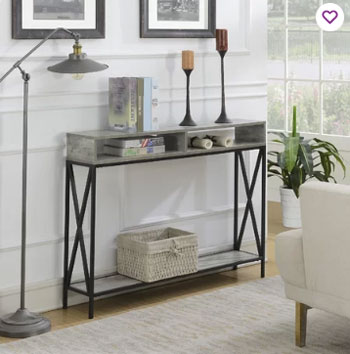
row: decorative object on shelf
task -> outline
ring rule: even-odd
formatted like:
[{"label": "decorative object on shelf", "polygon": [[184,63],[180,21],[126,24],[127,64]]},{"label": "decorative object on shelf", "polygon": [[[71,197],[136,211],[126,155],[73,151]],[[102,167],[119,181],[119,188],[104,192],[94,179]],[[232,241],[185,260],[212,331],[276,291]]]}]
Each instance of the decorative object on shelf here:
[{"label": "decorative object on shelf", "polygon": [[165,145],[154,146],[144,147],[137,147],[121,148],[105,145],[104,148],[104,154],[114,156],[122,157],[139,156],[143,155],[156,154],[165,153]]},{"label": "decorative object on shelf", "polygon": [[215,123],[223,124],[225,123],[229,123],[233,122],[227,117],[226,109],[225,86],[225,75],[224,62],[224,58],[228,50],[228,31],[225,29],[217,29],[216,32],[216,48],[220,55],[221,59],[221,76],[222,98],[222,108],[221,113],[218,119],[217,119]]},{"label": "decorative object on shelf", "polygon": [[211,140],[212,141],[214,146],[228,148],[233,146],[233,140],[231,137],[219,136],[206,136],[206,138]]},{"label": "decorative object on shelf", "polygon": [[[58,0],[53,1],[47,0],[12,0],[13,15],[12,22],[12,38],[17,39],[42,39],[49,35],[55,28],[68,28],[73,31],[77,30],[82,38],[105,38],[105,0],[89,0],[91,1],[79,0],[72,1]],[[63,31],[54,34],[51,38],[61,39],[62,38],[71,38],[68,34]]]},{"label": "decorative object on shelf", "polygon": [[117,251],[118,273],[148,283],[179,276],[196,273],[198,269],[198,240],[197,235],[189,232],[171,228],[162,229],[137,233],[119,234],[117,240]]},{"label": "decorative object on shelf", "polygon": [[159,88],[158,79],[154,78],[152,78],[152,130],[156,130],[155,131],[159,130],[160,124],[159,113],[160,115],[159,108],[160,104],[159,93],[160,92]]},{"label": "decorative object on shelf", "polygon": [[283,224],[287,227],[297,228],[301,227],[299,197],[299,189],[302,184],[311,179],[316,179],[323,182],[336,182],[333,173],[336,167],[335,163],[338,162],[343,170],[345,178],[346,168],[343,159],[336,147],[330,143],[316,138],[309,140],[305,140],[297,131],[297,118],[296,105],[293,108],[293,122],[292,133],[287,135],[283,133],[271,133],[279,136],[273,142],[283,145],[283,151],[270,151],[268,154],[272,157],[268,161],[268,167],[269,177],[275,176],[282,180],[283,184],[281,188],[281,196],[283,216]]},{"label": "decorative object on shelf", "polygon": [[133,77],[117,77],[109,79],[109,124],[111,128],[122,131],[129,132],[136,132],[137,128],[138,102],[138,87],[137,78]]},{"label": "decorative object on shelf", "polygon": [[213,145],[213,143],[211,139],[205,138],[194,137],[190,139],[189,146],[191,147],[208,150],[212,149]]},{"label": "decorative object on shelf", "polygon": [[140,34],[141,38],[214,38],[216,26],[216,0],[197,0],[193,1],[183,0],[174,1],[164,0],[140,0]]},{"label": "decorative object on shelf", "polygon": [[186,75],[187,79],[187,90],[186,109],[186,113],[185,117],[181,123],[180,122],[180,126],[196,126],[196,124],[193,120],[191,115],[190,102],[190,76],[194,68],[194,52],[192,51],[183,51],[182,54],[182,67]]},{"label": "decorative object on shelf", "polygon": [[153,81],[151,77],[144,77],[142,78],[137,78],[137,131],[143,132],[144,131],[149,131],[153,130],[152,123],[152,101]]},{"label": "decorative object on shelf", "polygon": [[6,74],[0,78],[0,83],[15,70],[18,69],[22,77],[24,84],[23,132],[22,169],[22,196],[21,243],[21,278],[20,301],[20,307],[16,313],[7,316],[0,319],[0,336],[18,338],[22,338],[40,334],[49,331],[51,326],[49,320],[38,315],[28,311],[25,306],[25,283],[26,261],[26,251],[27,187],[28,128],[28,96],[30,76],[22,67],[22,63],[34,52],[57,33],[63,31],[75,40],[74,49],[74,53],[69,55],[69,59],[48,68],[49,71],[60,73],[75,73],[82,74],[90,72],[95,72],[107,69],[107,65],[98,63],[87,58],[86,54],[81,51],[82,48],[79,41],[80,35],[69,30],[61,28],[58,28],[53,31],[22,58],[16,62]]},{"label": "decorative object on shelf", "polygon": [[159,123],[157,108],[159,103],[158,98],[158,87],[156,82],[150,77],[118,77],[109,79],[109,126],[113,129],[125,132],[143,132],[152,131],[157,130]]}]

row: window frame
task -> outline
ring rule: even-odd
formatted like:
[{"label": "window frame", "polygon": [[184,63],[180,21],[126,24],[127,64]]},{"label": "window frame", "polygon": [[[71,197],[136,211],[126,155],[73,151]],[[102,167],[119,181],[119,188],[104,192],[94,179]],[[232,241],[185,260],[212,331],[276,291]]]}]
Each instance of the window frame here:
[{"label": "window frame", "polygon": [[[344,138],[349,138],[349,136],[343,135],[329,134],[324,132],[324,85],[328,83],[345,83],[350,85],[350,80],[324,79],[324,31],[315,24],[311,26],[319,31],[319,44],[320,48],[319,57],[319,75],[318,79],[296,78],[289,77],[289,34],[290,30],[296,29],[300,26],[289,23],[289,6],[290,0],[284,0],[285,4],[284,13],[284,20],[281,24],[281,30],[284,34],[285,43],[283,63],[284,64],[283,77],[278,77],[268,76],[268,83],[275,81],[278,82],[283,82],[284,88],[284,114],[285,118],[284,125],[284,129],[268,128],[269,131],[274,132],[289,132],[289,114],[290,110],[289,103],[289,85],[291,82],[300,83],[300,82],[318,84],[319,94],[319,133],[301,132],[303,135],[311,137],[320,136],[325,136],[330,137],[332,141],[337,142],[341,139],[342,141],[341,145],[344,146]],[[324,5],[324,0],[319,0],[319,6]]]}]

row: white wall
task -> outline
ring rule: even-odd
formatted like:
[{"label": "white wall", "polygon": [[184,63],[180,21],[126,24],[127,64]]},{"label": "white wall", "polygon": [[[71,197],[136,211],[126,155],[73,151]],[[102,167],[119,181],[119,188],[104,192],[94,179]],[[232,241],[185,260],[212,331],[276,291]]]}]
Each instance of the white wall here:
[{"label": "white wall", "polygon": [[[193,116],[195,120],[213,122],[220,112],[220,67],[214,39],[139,39],[139,0],[106,0],[107,13],[106,24],[106,39],[82,41],[85,51],[95,59],[109,64],[110,70],[86,76],[83,81],[74,81],[71,77],[49,73],[45,68],[63,58],[71,50],[72,40],[51,40],[22,65],[31,74],[30,103],[28,206],[28,251],[27,264],[28,306],[34,310],[46,310],[61,306],[62,248],[63,233],[65,132],[98,129],[106,127],[107,111],[107,78],[113,76],[153,76],[159,79],[161,90],[161,126],[179,123],[183,118],[185,107],[185,81],[181,66],[181,50],[190,49],[196,51],[196,69],[193,74]],[[224,248],[232,243],[232,214],[233,186],[232,156],[219,156],[137,166],[103,169],[98,171],[97,204],[97,232],[96,271],[101,274],[115,269],[115,239],[118,232],[143,227],[169,225],[196,231],[200,236],[201,252]],[[217,0],[217,27],[230,29],[230,52],[227,57],[227,101],[229,115],[234,118],[266,120],[266,0]],[[15,72],[0,86],[0,314],[15,310],[18,304],[20,242],[21,128],[22,83],[19,74]],[[0,73],[4,73],[12,64],[38,41],[11,40],[11,14],[10,1],[0,1]],[[85,169],[78,169],[76,173],[81,191],[86,173]],[[84,226],[85,235],[90,236],[88,219]],[[74,234],[74,222],[71,222],[71,238]],[[77,268],[76,276],[81,277],[81,267]],[[82,300],[76,296],[74,301]]]}]

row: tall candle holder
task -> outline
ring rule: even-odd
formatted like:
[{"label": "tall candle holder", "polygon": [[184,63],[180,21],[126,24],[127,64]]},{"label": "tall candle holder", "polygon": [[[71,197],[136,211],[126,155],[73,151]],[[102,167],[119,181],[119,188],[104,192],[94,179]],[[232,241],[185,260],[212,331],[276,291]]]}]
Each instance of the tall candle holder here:
[{"label": "tall candle holder", "polygon": [[190,103],[190,76],[193,70],[191,69],[184,69],[187,79],[187,90],[186,109],[186,114],[183,120],[180,124],[180,126],[195,126],[197,125],[192,118],[191,114]]},{"label": "tall candle holder", "polygon": [[192,118],[191,114],[190,99],[190,77],[194,67],[194,55],[193,51],[183,51],[182,54],[182,67],[186,75],[187,79],[187,91],[186,108],[186,112],[185,116],[183,120],[180,124],[180,126],[195,126],[197,125]]},{"label": "tall candle holder", "polygon": [[220,117],[214,122],[220,124],[230,123],[233,121],[227,118],[226,108],[225,85],[225,74],[224,59],[226,54],[228,50],[228,34],[227,30],[217,30],[216,32],[217,50],[218,51],[221,58],[221,95],[222,107]]}]

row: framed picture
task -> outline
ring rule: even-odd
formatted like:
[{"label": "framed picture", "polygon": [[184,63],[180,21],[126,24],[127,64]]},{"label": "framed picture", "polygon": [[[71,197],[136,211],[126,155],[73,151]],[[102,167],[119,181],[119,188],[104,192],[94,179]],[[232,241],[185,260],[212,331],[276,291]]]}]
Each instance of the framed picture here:
[{"label": "framed picture", "polygon": [[[40,39],[45,38],[54,28],[63,27],[80,33],[82,38],[105,38],[105,0],[12,0],[13,15],[12,16],[12,38],[17,39]],[[61,32],[51,38],[71,38],[65,33]]]},{"label": "framed picture", "polygon": [[140,24],[141,30],[140,36],[143,38],[211,38],[215,37],[216,23],[216,0],[140,0]]}]

